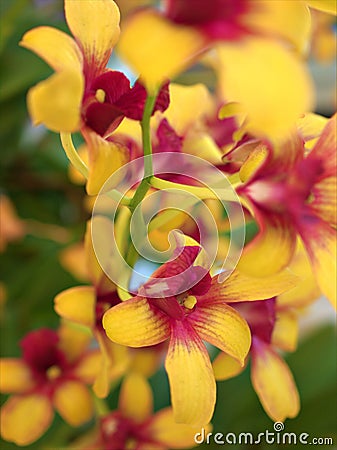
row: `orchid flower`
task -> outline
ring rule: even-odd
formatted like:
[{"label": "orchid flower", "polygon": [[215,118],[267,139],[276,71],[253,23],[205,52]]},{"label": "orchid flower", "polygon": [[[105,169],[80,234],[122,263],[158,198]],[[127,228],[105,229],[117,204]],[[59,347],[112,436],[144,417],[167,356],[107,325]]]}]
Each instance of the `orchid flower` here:
[{"label": "orchid flower", "polygon": [[244,184],[237,189],[238,193],[249,202],[256,220],[260,228],[258,235],[245,247],[239,267],[248,273],[263,277],[287,266],[294,252],[296,241],[296,235],[300,236],[308,253],[320,289],[336,308],[336,247],[336,114],[328,121],[312,149],[306,154],[304,142],[297,132],[292,138],[281,145],[272,147],[267,143],[260,143],[242,167],[240,173]]},{"label": "orchid flower", "polygon": [[49,427],[53,421],[54,409],[59,413],[66,422],[75,427],[79,426],[89,421],[92,417],[94,412],[92,398],[87,385],[94,381],[98,368],[99,351],[88,349],[90,336],[67,325],[62,325],[57,332],[51,329],[43,328],[28,333],[21,342],[21,346],[23,354],[22,358],[4,358],[0,359],[1,369],[1,392],[13,394],[2,407],[1,414],[1,432],[4,439],[14,442],[18,445],[27,445],[38,439]]},{"label": "orchid flower", "polygon": [[[209,342],[232,356],[242,365],[250,347],[250,335],[247,323],[227,302],[245,300],[261,300],[285,291],[294,284],[294,278],[291,274],[283,273],[267,279],[263,286],[254,279],[246,277],[235,271],[223,284],[219,284],[217,275],[212,278],[204,264],[204,250],[191,238],[189,245],[177,246],[179,256],[161,266],[144,285],[139,288],[138,295],[108,310],[103,317],[103,325],[109,338],[114,342],[133,347],[147,346],[170,340],[165,366],[169,378],[171,390],[171,399],[176,421],[180,423],[199,424],[206,424],[211,420],[216,398],[216,386],[209,356],[203,341]],[[187,287],[190,280],[195,280],[194,286]]]}]

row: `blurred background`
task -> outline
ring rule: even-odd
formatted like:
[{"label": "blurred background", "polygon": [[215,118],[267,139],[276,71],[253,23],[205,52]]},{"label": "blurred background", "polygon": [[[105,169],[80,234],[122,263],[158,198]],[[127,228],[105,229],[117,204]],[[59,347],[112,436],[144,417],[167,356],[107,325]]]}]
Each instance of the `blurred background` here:
[{"label": "blurred background", "polygon": [[[19,341],[28,331],[41,327],[58,327],[59,320],[53,309],[53,297],[66,288],[80,284],[82,274],[72,275],[66,269],[69,263],[67,250],[82,239],[90,210],[86,204],[84,187],[69,180],[67,159],[61,147],[58,135],[39,127],[35,128],[31,126],[26,107],[26,95],[28,88],[51,74],[50,68],[35,55],[17,46],[24,32],[38,25],[49,25],[66,30],[63,14],[63,2],[59,0],[0,0],[1,12],[0,42],[1,62],[0,87],[1,215],[0,219],[1,231],[0,248],[1,254],[0,315],[2,356],[20,356]],[[303,333],[298,350],[286,358],[296,380],[301,397],[302,407],[298,417],[286,423],[285,431],[304,432],[317,437],[333,437],[337,449],[336,355],[335,316],[326,299],[320,299],[302,320]],[[215,432],[229,433],[273,431],[273,423],[265,414],[251,386],[248,369],[234,380],[218,383],[218,397],[213,426]],[[335,90],[336,68],[335,49],[323,53],[319,45],[320,39],[329,39],[318,34],[320,27],[334,34],[336,25],[320,15],[317,19],[317,45],[313,47],[310,66],[317,88],[317,112],[330,117],[336,106]],[[72,429],[57,418],[48,434],[28,448],[61,448],[86,429]],[[154,392],[156,410],[169,404],[168,383],[163,370],[150,379]],[[123,15],[140,2],[121,1]],[[109,398],[111,409],[117,405],[118,389]],[[16,449],[16,445],[1,441],[0,449]],[[219,448],[210,444],[203,448]],[[234,444],[231,448],[245,448]]]}]

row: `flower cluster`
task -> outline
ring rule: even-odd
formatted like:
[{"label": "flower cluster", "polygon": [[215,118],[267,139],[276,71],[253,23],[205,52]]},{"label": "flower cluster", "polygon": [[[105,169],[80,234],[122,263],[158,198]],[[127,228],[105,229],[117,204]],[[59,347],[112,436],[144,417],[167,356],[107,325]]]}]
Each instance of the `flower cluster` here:
[{"label": "flower cluster", "polygon": [[[194,435],[202,427],[209,431],[217,399],[217,382],[239,375],[249,365],[252,385],[267,415],[276,422],[295,417],[300,409],[300,399],[294,378],[280,351],[295,351],[298,337],[298,318],[322,293],[336,309],[336,115],[328,118],[313,113],[315,91],[305,59],[318,33],[311,25],[311,18],[322,9],[329,17],[336,12],[333,2],[316,1],[220,0],[171,0],[159,2],[159,8],[138,1],[137,8],[128,8],[122,0],[64,0],[64,12],[70,34],[44,25],[25,32],[20,44],[46,61],[55,73],[28,90],[27,103],[32,122],[60,134],[62,145],[71,163],[71,178],[86,185],[86,208],[92,213],[83,241],[69,248],[60,256],[60,262],[86,282],[58,293],[53,306],[61,321],[58,330],[43,328],[31,331],[21,341],[22,357],[1,359],[1,392],[11,394],[1,410],[1,432],[4,439],[22,445],[33,443],[44,434],[54,419],[54,409],[72,428],[90,424],[79,432],[68,447],[107,449],[178,449],[194,447]],[[171,406],[153,412],[153,397],[148,379],[163,367],[169,379]],[[138,78],[131,82],[123,72],[113,69],[115,52]],[[8,227],[8,241],[23,235],[22,226]],[[153,273],[145,278],[137,266],[156,263]],[[109,399],[121,382],[117,407],[111,410]],[[71,139],[74,132],[83,144],[77,150]],[[217,247],[213,250],[215,223]],[[150,246],[153,257],[144,251]]]}]

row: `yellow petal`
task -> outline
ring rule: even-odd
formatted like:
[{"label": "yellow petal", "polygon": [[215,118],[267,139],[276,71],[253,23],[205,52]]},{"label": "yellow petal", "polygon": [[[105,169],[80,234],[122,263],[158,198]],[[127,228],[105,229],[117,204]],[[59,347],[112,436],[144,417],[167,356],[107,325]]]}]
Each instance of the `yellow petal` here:
[{"label": "yellow petal", "polygon": [[214,299],[214,301],[223,302],[237,302],[253,300],[261,300],[270,298],[278,295],[296,285],[298,278],[289,271],[284,271],[268,277],[260,278],[252,277],[236,270],[223,282],[219,282],[220,275],[213,277],[211,287],[207,294],[197,299],[202,302],[205,299]]},{"label": "yellow petal", "polygon": [[185,322],[179,322],[177,321],[174,326],[165,365],[170,384],[171,400],[174,413],[175,422],[196,425],[204,425],[210,422],[213,414],[216,398],[216,388],[214,376],[209,356],[205,347],[201,340],[191,327]]},{"label": "yellow petal", "polygon": [[109,393],[112,382],[117,381],[126,371],[129,365],[130,358],[127,348],[114,343],[107,338],[103,332],[96,332],[95,335],[98,342],[101,353],[101,359],[99,367],[98,365],[99,370],[93,386],[93,389],[98,398],[105,398]]},{"label": "yellow petal", "polygon": [[37,440],[47,429],[50,425],[53,419],[53,412],[51,404],[48,397],[36,394],[26,396],[15,396],[10,398],[3,406],[1,412],[1,434],[4,440],[13,442],[18,445],[28,445]]},{"label": "yellow petal", "polygon": [[74,369],[73,374],[78,378],[87,384],[93,384],[95,379],[97,376],[100,368],[101,358],[101,352],[98,350],[93,350],[86,353],[80,360]]},{"label": "yellow petal", "polygon": [[239,172],[241,181],[246,182],[254,176],[254,175],[261,167],[265,162],[268,156],[268,151],[267,146],[262,143],[260,143],[253,149],[246,160],[241,167]]},{"label": "yellow petal", "polygon": [[34,125],[44,124],[48,129],[57,132],[72,132],[77,130],[80,125],[80,111],[84,86],[84,82],[82,74],[75,70],[68,69],[61,72],[56,73],[47,79],[39,83],[29,90],[27,99],[29,112]]},{"label": "yellow petal", "polygon": [[33,374],[29,368],[21,359],[15,358],[0,358],[0,391],[3,393],[23,393],[27,391],[34,386]]},{"label": "yellow petal", "polygon": [[320,297],[321,293],[316,281],[311,265],[304,247],[301,240],[298,238],[296,251],[288,268],[298,277],[298,282],[296,286],[289,290],[283,293],[277,297],[277,307],[282,309],[293,308],[300,308],[308,305]]},{"label": "yellow petal", "polygon": [[59,260],[62,266],[76,278],[81,281],[88,281],[88,271],[85,262],[85,253],[83,243],[76,243],[66,248],[59,253]]},{"label": "yellow petal", "polygon": [[153,409],[153,401],[151,388],[148,382],[141,374],[131,373],[124,379],[121,389],[119,400],[119,409],[125,417],[139,423],[144,421],[150,417]]},{"label": "yellow petal", "polygon": [[318,216],[331,225],[336,227],[337,223],[337,198],[336,194],[337,190],[337,177],[329,177],[315,184],[313,191],[314,201],[310,205],[312,209],[316,212]]},{"label": "yellow petal", "polygon": [[260,228],[259,232],[249,244],[244,249],[240,260],[238,264],[238,270],[255,277],[265,277],[284,269],[289,263],[293,255],[296,243],[296,233],[289,219],[280,214],[268,214],[261,215],[256,213],[256,219]]},{"label": "yellow petal", "polygon": [[174,83],[170,84],[170,105],[163,115],[167,118],[171,126],[173,127],[177,134],[182,136],[185,134],[189,127],[194,126],[202,119],[204,119],[213,111],[214,107],[210,93],[204,84],[197,84],[190,86],[179,85]]},{"label": "yellow petal", "polygon": [[170,334],[170,327],[168,317],[158,310],[150,306],[148,301],[143,298],[135,297],[111,308],[103,315],[103,326],[108,337],[114,342],[124,345],[134,347],[140,347],[158,344],[168,338]]},{"label": "yellow petal", "polygon": [[[202,340],[206,341],[217,347],[239,361],[239,363],[243,366],[251,344],[250,330],[245,320],[241,317],[239,313],[229,306],[222,303],[215,303],[208,301],[201,302],[199,299],[196,309],[190,317],[190,322]],[[215,302],[218,299],[214,298]]]},{"label": "yellow petal", "polygon": [[[115,291],[116,287],[114,283],[109,279],[103,271],[101,266],[97,258],[96,253],[93,246],[92,235],[92,221],[87,222],[85,237],[84,239],[85,255],[87,269],[91,279],[92,283],[95,287],[101,293],[111,293]],[[100,252],[100,261],[105,268],[108,265],[105,265],[106,261],[102,262],[102,252]],[[110,254],[105,254],[106,258],[110,258]],[[108,226],[111,226],[111,222],[108,220]],[[110,231],[110,227],[109,229],[104,231]],[[111,207],[111,204],[108,206]],[[102,231],[104,230],[102,227]]]},{"label": "yellow petal", "polygon": [[114,1],[110,0],[91,0],[81,1],[65,0],[65,13],[68,26],[82,49],[87,63],[93,70],[99,72],[104,68],[108,61],[112,49],[118,40],[120,31],[119,26],[120,17],[119,10]]},{"label": "yellow petal", "polygon": [[96,295],[93,287],[89,286],[82,286],[68,289],[62,292],[55,297],[54,309],[60,316],[64,318],[89,327],[93,327],[95,323],[95,315]]},{"label": "yellow petal", "polygon": [[[149,92],[153,94],[164,81],[168,79],[172,79],[194,62],[196,58],[205,45],[204,41],[201,35],[192,28],[181,26],[177,26],[158,14],[151,11],[144,11],[136,14],[127,21],[124,25],[123,31],[117,49],[121,57],[140,77]],[[141,45],[138,43],[141,38]]]},{"label": "yellow petal", "polygon": [[257,349],[255,347],[252,357],[251,378],[253,386],[265,411],[274,422],[278,421],[282,422],[287,418],[293,418],[298,414],[300,406],[299,396],[297,390],[293,377],[289,368],[279,355],[269,348],[267,345],[260,342]]},{"label": "yellow petal", "polygon": [[265,136],[274,139],[281,139],[288,133],[301,114],[311,109],[313,102],[313,88],[311,80],[303,64],[293,54],[278,43],[264,39],[252,38],[248,40],[234,44],[223,44],[218,46],[218,54],[220,62],[218,69],[219,85],[223,99],[230,102],[240,102],[247,114],[247,130],[253,134]]},{"label": "yellow petal", "polygon": [[66,69],[73,69],[82,72],[83,58],[81,51],[75,41],[67,34],[57,29],[51,27],[43,26],[28,31],[23,37],[20,45],[34,52],[43,59],[56,71],[62,71]]},{"label": "yellow petal", "polygon": [[255,30],[259,33],[265,33],[275,37],[278,36],[291,42],[299,52],[303,52],[308,49],[311,27],[311,18],[309,10],[303,2],[284,0],[274,0],[271,2],[268,0],[254,0],[254,5],[246,16],[243,17],[244,23],[251,29]]},{"label": "yellow petal", "polygon": [[66,422],[75,427],[80,425],[90,420],[93,414],[93,403],[92,398],[88,389],[83,383],[76,381],[68,380],[59,385],[54,394],[53,401],[55,408]]},{"label": "yellow petal", "polygon": [[[98,194],[104,184],[110,177],[117,170],[129,161],[129,152],[127,148],[117,143],[107,141],[94,132],[88,132],[85,134],[87,143],[89,156],[89,175],[86,188],[89,195],[94,195]],[[122,171],[119,176],[115,176],[113,182],[108,183],[108,189],[114,188],[125,175]]]},{"label": "yellow petal", "polygon": [[131,361],[130,370],[133,372],[139,373],[148,378],[154,374],[158,369],[161,363],[162,357],[162,352],[156,347],[151,347],[147,348],[133,349],[131,353]]},{"label": "yellow petal", "polygon": [[285,351],[292,352],[296,350],[298,338],[298,319],[296,313],[290,310],[288,311],[281,311],[276,313],[276,319],[272,335],[272,342],[274,346]]},{"label": "yellow petal", "polygon": [[306,3],[312,8],[332,14],[337,15],[337,5],[335,1],[336,0],[306,0]]},{"label": "yellow petal", "polygon": [[334,308],[337,309],[336,301],[337,293],[337,279],[335,275],[337,272],[337,241],[336,230],[318,218],[316,221],[309,220],[301,230],[301,236],[303,240],[311,262],[316,279],[321,291],[329,300]]},{"label": "yellow petal", "polygon": [[328,118],[317,114],[311,113],[307,113],[297,121],[297,127],[301,135],[306,143],[306,148],[311,149],[316,142],[318,137],[320,136],[323,130],[327,123]]},{"label": "yellow petal", "polygon": [[[175,422],[174,415],[172,408],[165,408],[155,414],[148,429],[154,440],[162,443],[168,448],[181,450],[184,448],[189,448],[194,447],[196,443],[193,437],[198,433],[200,433],[200,427],[183,424],[179,424]],[[212,430],[212,426],[208,423],[204,428],[206,434]]]},{"label": "yellow petal", "polygon": [[216,380],[226,380],[234,377],[239,374],[244,370],[245,366],[242,366],[236,359],[225,353],[221,352],[215,359],[212,364],[215,377]]},{"label": "yellow petal", "polygon": [[73,362],[77,360],[83,353],[87,348],[92,338],[91,331],[86,328],[82,326],[67,320],[63,319],[62,320],[58,330],[58,334],[59,338],[58,347],[66,356],[69,362]]}]

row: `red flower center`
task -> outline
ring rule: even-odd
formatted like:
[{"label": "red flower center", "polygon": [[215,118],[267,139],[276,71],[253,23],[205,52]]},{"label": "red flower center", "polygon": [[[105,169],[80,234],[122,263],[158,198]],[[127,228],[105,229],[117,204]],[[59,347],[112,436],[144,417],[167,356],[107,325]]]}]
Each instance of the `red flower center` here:
[{"label": "red flower center", "polygon": [[63,371],[67,368],[68,364],[64,354],[58,347],[59,337],[57,333],[53,330],[43,328],[38,330],[28,333],[20,343],[23,353],[23,359],[32,370],[39,383],[47,382],[51,378],[55,378],[56,374]]}]

